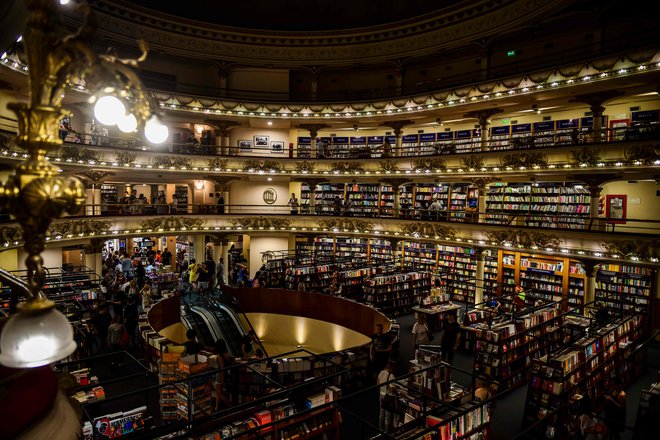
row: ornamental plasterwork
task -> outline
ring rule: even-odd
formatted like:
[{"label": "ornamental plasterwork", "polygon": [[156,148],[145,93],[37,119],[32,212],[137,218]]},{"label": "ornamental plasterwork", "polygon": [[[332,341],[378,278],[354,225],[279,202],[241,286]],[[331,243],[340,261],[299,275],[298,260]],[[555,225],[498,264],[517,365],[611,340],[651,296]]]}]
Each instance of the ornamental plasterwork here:
[{"label": "ornamental plasterwork", "polygon": [[411,161],[411,166],[413,170],[422,170],[441,171],[447,168],[446,162],[444,159],[434,158],[419,158]]},{"label": "ornamental plasterwork", "polygon": [[507,246],[521,246],[527,248],[556,248],[560,247],[563,241],[554,235],[542,233],[534,231],[516,230],[499,230],[486,232],[483,234],[491,244]]},{"label": "ornamental plasterwork", "polygon": [[365,171],[364,164],[360,162],[332,162],[330,165],[330,172],[349,173],[353,174],[362,173]]},{"label": "ornamental plasterwork", "polygon": [[307,161],[304,161],[300,162],[296,162],[295,164],[295,168],[298,173],[313,173],[315,169],[315,164],[312,162]]},{"label": "ornamental plasterwork", "polygon": [[2,226],[0,229],[0,243],[8,243],[21,242],[23,239],[23,229],[19,226],[14,227]]},{"label": "ornamental plasterwork", "polygon": [[64,146],[60,151],[59,157],[62,161],[71,162],[76,162],[81,161],[85,162],[98,160],[98,152],[88,149],[68,146]]},{"label": "ornamental plasterwork", "polygon": [[510,167],[514,168],[525,167],[533,167],[535,166],[544,167],[548,165],[547,156],[540,152],[523,152],[519,153],[506,154],[500,158],[500,164],[504,167]]},{"label": "ornamental plasterwork", "polygon": [[625,159],[628,163],[632,163],[638,161],[645,163],[652,163],[659,159],[660,159],[660,150],[658,150],[657,144],[655,145],[633,145],[629,146],[625,149],[624,154]]},{"label": "ornamental plasterwork", "polygon": [[123,152],[117,152],[116,155],[115,162],[119,164],[121,166],[129,166],[134,164],[137,156],[135,153]]},{"label": "ornamental plasterwork", "polygon": [[585,147],[580,149],[571,151],[571,164],[577,167],[586,165],[591,166],[596,166],[601,160],[601,152],[599,148],[591,147]]},{"label": "ornamental plasterwork", "polygon": [[660,242],[657,240],[614,240],[602,243],[601,246],[606,252],[626,258],[633,258],[646,259],[652,257],[656,257],[660,256]]},{"label": "ornamental plasterwork", "polygon": [[483,158],[480,157],[475,155],[472,155],[462,159],[462,162],[465,167],[469,169],[480,169],[484,167],[484,162]]},{"label": "ornamental plasterwork", "polygon": [[388,160],[384,161],[380,161],[378,167],[381,172],[393,172],[400,171],[400,168],[398,167],[398,163],[392,160]]},{"label": "ornamental plasterwork", "polygon": [[182,217],[157,217],[142,221],[140,225],[143,229],[156,231],[161,230],[185,230],[202,228],[205,224],[204,220],[198,218]]},{"label": "ornamental plasterwork", "polygon": [[48,230],[47,234],[52,237],[57,236],[63,237],[85,235],[100,235],[110,230],[112,225],[112,223],[108,221],[99,221],[91,219],[80,219],[78,220],[71,220],[59,223],[52,224]]},{"label": "ornamental plasterwork", "polygon": [[153,166],[156,168],[165,168],[165,169],[174,167],[175,168],[191,168],[191,160],[183,157],[161,155],[163,156],[155,156]]},{"label": "ornamental plasterwork", "polygon": [[373,228],[373,223],[367,221],[354,219],[348,219],[342,218],[338,219],[319,220],[318,224],[319,228],[337,232],[341,231],[356,232],[371,232]]},{"label": "ornamental plasterwork", "polygon": [[255,171],[270,172],[272,171],[279,172],[281,168],[279,162],[271,160],[248,160],[243,163],[243,170],[251,172]]},{"label": "ornamental plasterwork", "polygon": [[407,223],[400,225],[401,232],[404,234],[409,234],[415,237],[421,237],[425,238],[434,237],[438,237],[441,239],[445,239],[452,240],[456,237],[457,229],[434,223],[416,222],[414,223]]},{"label": "ornamental plasterwork", "polygon": [[208,160],[208,168],[212,170],[221,170],[227,168],[228,160],[226,159],[221,159],[216,157],[216,158]]},{"label": "ornamental plasterwork", "polygon": [[243,217],[230,220],[230,222],[235,228],[240,227],[244,229],[274,229],[289,228],[291,224],[290,220],[278,218],[260,217]]}]

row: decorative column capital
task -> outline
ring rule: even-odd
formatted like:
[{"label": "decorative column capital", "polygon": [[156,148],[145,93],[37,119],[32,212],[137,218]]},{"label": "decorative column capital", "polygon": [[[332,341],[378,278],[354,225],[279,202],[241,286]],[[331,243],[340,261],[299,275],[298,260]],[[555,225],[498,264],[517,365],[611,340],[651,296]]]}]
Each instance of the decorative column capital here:
[{"label": "decorative column capital", "polygon": [[414,121],[410,120],[398,120],[396,121],[389,121],[381,123],[380,126],[388,127],[392,129],[396,137],[400,137],[403,132],[403,127],[414,124]]},{"label": "decorative column capital", "polygon": [[599,110],[601,116],[605,108],[603,106],[604,103],[616,97],[623,95],[623,93],[618,91],[613,90],[609,90],[609,91],[587,94],[578,95],[569,102],[576,102],[585,103],[590,106],[590,108],[594,115],[594,117]]},{"label": "decorative column capital", "polygon": [[294,126],[297,128],[303,129],[309,131],[311,137],[314,139],[317,137],[319,131],[326,128],[330,128],[330,125],[324,124],[301,124]]},{"label": "decorative column capital", "polygon": [[400,178],[383,178],[382,177],[381,182],[392,186],[393,190],[393,191],[398,192],[400,187],[401,186],[407,184],[411,182],[410,179]]},{"label": "decorative column capital", "polygon": [[228,190],[228,185],[233,181],[238,180],[237,177],[229,176],[205,176],[204,179],[210,181],[219,186],[221,190],[225,191]]},{"label": "decorative column capital", "polygon": [[597,261],[591,260],[580,260],[580,261],[582,265],[585,270],[585,275],[588,277],[595,277],[599,263]]},{"label": "decorative column capital", "polygon": [[469,112],[464,114],[464,117],[469,118],[474,118],[478,120],[481,127],[483,128],[488,126],[489,122],[488,120],[494,115],[503,112],[503,110],[498,108],[488,108],[490,109],[478,110]]},{"label": "decorative column capital", "polygon": [[224,137],[228,137],[231,129],[241,125],[239,122],[232,121],[228,120],[222,120],[208,119],[203,122],[213,127],[214,127],[216,136]]},{"label": "decorative column capital", "polygon": [[474,177],[470,178],[464,179],[466,181],[472,183],[472,185],[476,187],[480,192],[485,191],[487,186],[491,183],[496,181],[500,179],[498,179],[491,177]]},{"label": "decorative column capital", "polygon": [[315,191],[315,187],[319,184],[325,183],[330,181],[326,178],[313,178],[299,177],[301,178],[296,178],[295,181],[297,181],[308,184],[310,187],[310,191]]}]

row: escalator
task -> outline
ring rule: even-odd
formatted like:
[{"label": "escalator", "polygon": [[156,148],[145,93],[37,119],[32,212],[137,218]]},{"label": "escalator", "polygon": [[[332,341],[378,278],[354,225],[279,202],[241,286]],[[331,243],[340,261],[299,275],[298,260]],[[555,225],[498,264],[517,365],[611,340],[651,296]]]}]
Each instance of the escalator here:
[{"label": "escalator", "polygon": [[181,306],[181,319],[187,329],[196,329],[199,342],[205,346],[212,347],[216,340],[220,339],[224,340],[231,355],[235,357],[242,357],[241,345],[242,339],[247,333],[240,321],[233,311],[225,305],[213,299],[206,298],[202,298],[194,304],[186,304]]},{"label": "escalator", "polygon": [[211,333],[211,329],[206,319],[201,315],[195,311],[189,306],[182,306],[181,311],[181,319],[186,329],[196,329],[198,342],[205,346],[212,346],[217,338]]}]

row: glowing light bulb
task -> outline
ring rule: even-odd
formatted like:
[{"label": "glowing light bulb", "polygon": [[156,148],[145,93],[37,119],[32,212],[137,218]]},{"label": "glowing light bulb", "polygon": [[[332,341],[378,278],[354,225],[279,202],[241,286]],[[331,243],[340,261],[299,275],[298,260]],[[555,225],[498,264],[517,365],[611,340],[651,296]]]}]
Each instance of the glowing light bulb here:
[{"label": "glowing light bulb", "polygon": [[127,133],[131,133],[136,131],[137,127],[137,120],[135,116],[131,112],[131,114],[126,115],[121,119],[117,122],[118,127],[122,132]]},{"label": "glowing light bulb", "polygon": [[111,95],[106,95],[97,100],[94,109],[94,116],[101,124],[108,125],[116,125],[120,120],[124,118],[126,111],[124,104],[117,98]]},{"label": "glowing light bulb", "polygon": [[169,134],[169,131],[167,126],[161,123],[157,116],[155,114],[146,122],[145,127],[145,136],[149,142],[156,144],[160,144],[166,140]]}]

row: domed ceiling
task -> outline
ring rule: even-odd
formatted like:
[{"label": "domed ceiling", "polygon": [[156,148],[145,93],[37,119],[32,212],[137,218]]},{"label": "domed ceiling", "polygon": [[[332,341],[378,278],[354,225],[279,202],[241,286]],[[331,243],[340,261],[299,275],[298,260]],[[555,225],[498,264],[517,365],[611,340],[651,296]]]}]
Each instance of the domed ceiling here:
[{"label": "domed ceiling", "polygon": [[218,25],[252,29],[283,31],[325,31],[376,26],[398,22],[457,6],[466,1],[436,0],[380,0],[374,1],[364,0],[360,1],[350,0],[290,0],[268,1],[255,0],[243,1],[193,0],[187,2],[155,0],[135,0],[134,4],[163,13],[191,20]]}]

